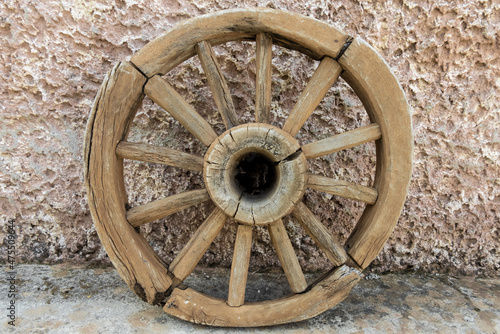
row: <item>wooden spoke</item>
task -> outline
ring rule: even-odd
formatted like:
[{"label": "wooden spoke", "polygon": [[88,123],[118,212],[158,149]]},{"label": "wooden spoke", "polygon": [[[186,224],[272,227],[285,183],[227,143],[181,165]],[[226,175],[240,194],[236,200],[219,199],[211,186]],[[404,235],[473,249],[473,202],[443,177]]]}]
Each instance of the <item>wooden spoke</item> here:
[{"label": "wooden spoke", "polygon": [[373,204],[377,201],[378,194],[377,190],[373,188],[359,185],[357,184],[317,175],[309,174],[307,187],[316,190],[339,196],[364,202],[364,203]]},{"label": "wooden spoke", "polygon": [[255,118],[256,122],[265,123],[269,123],[270,119],[271,89],[272,50],[272,37],[263,33],[261,33],[256,35],[256,91],[255,114]]},{"label": "wooden spoke", "polygon": [[171,263],[168,270],[178,279],[182,281],[192,272],[201,258],[222,228],[226,220],[226,216],[220,209],[215,208],[207,219],[202,224],[184,247]]},{"label": "wooden spoke", "polygon": [[326,255],[335,266],[340,266],[348,260],[348,256],[343,248],[327,229],[305,205],[303,202],[299,202],[294,209],[292,213],[302,226],[306,232],[326,254]]},{"label": "wooden spoke", "polygon": [[[119,62],[106,77],[94,101],[85,136],[85,178],[90,209],[101,241],[115,267],[130,288],[142,299],[154,305],[164,305],[165,312],[198,324],[233,327],[258,327],[305,320],[331,308],[344,299],[361,277],[361,272],[379,254],[394,228],[403,207],[411,176],[413,144],[411,116],[403,90],[384,60],[363,40],[351,37],[325,23],[295,14],[264,8],[233,9],[184,21],[153,40],[127,61]],[[206,189],[190,191],[128,210],[123,168],[124,159],[153,162],[202,172]],[[372,124],[300,147],[295,138],[340,74],[363,104]],[[163,108],[196,138],[209,148],[204,158],[161,147],[126,142],[130,127],[145,95]],[[269,124],[272,95],[272,45],[289,48],[321,62],[279,130]],[[240,125],[228,86],[229,77],[222,74],[212,46],[241,40],[256,41],[255,123]],[[286,297],[255,302],[244,301],[252,242],[252,228],[266,225],[293,293]],[[236,238],[228,298],[218,299],[193,290],[183,284],[224,226],[228,216],[240,224]],[[143,236],[137,232],[136,226],[211,199],[217,207],[203,214],[204,220],[168,267]],[[363,144],[373,140],[377,147],[377,171],[372,188],[307,173],[307,160]],[[197,111],[161,76],[198,53],[223,122],[229,130],[219,137],[201,111]],[[369,203],[344,245],[339,243],[334,230],[326,227],[301,201],[307,187]],[[308,286],[281,218],[291,212],[331,262],[333,269]]]},{"label": "wooden spoke", "polygon": [[329,57],[324,57],[320,64],[311,78],[304,90],[300,95],[296,104],[292,110],[283,128],[293,136],[297,134],[302,126],[318,105],[328,90],[339,76],[342,70],[341,66],[336,61]]},{"label": "wooden spoke", "polygon": [[244,304],[245,292],[250,258],[252,239],[252,226],[240,224],[238,227],[233,256],[230,281],[229,283],[228,306],[240,306]]},{"label": "wooden spoke", "polygon": [[164,109],[192,134],[204,144],[208,147],[218,136],[208,122],[193,109],[175,90],[171,85],[159,76],[155,75],[149,79],[144,88],[144,92],[156,103]]},{"label": "wooden spoke", "polygon": [[210,198],[206,189],[199,189],[174,195],[143,205],[142,205],[129,209],[126,216],[128,221],[132,226],[137,227],[152,221],[163,218],[167,216],[185,209],[189,207],[209,200]]},{"label": "wooden spoke", "polygon": [[122,141],[117,145],[116,154],[120,158],[163,164],[175,167],[178,167],[193,171],[202,171],[203,167],[203,159],[204,158],[168,148],[138,143],[133,143]]},{"label": "wooden spoke", "polygon": [[372,141],[380,139],[381,135],[380,127],[376,123],[365,126],[321,140],[302,146],[302,149],[307,159],[315,158],[330,154],[341,150],[350,148]]},{"label": "wooden spoke", "polygon": [[306,280],[302,271],[298,260],[291,243],[282,220],[280,219],[267,226],[274,246],[292,291],[296,293],[300,293],[306,290],[307,286]]},{"label": "wooden spoke", "polygon": [[200,60],[206,76],[220,114],[227,129],[229,129],[238,124],[238,120],[233,103],[229,88],[228,87],[219,65],[216,59],[216,55],[211,46],[208,42],[202,41],[196,45],[196,51]]}]

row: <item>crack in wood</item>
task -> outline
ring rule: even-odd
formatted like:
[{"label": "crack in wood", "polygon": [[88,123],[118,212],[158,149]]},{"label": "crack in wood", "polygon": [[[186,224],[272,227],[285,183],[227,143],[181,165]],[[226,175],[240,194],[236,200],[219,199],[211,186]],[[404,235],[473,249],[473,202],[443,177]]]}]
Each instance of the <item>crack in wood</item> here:
[{"label": "crack in wood", "polygon": [[354,39],[353,37],[349,36],[348,36],[345,43],[344,44],[339,52],[338,56],[334,59],[337,61],[342,57],[345,52],[349,47],[352,43]]},{"label": "crack in wood", "polygon": [[298,150],[288,156],[284,158],[279,161],[277,161],[273,164],[278,165],[280,165],[278,164],[289,162],[298,159],[302,153],[302,149],[300,147]]}]

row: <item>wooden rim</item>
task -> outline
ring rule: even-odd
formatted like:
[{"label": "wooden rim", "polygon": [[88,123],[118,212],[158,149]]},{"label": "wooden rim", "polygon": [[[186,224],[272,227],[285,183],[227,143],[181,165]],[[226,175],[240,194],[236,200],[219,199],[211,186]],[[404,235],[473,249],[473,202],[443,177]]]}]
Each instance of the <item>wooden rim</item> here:
[{"label": "wooden rim", "polygon": [[[185,21],[148,44],[133,56],[130,61],[117,64],[106,77],[94,102],[85,137],[85,179],[92,216],[99,236],[112,262],[131,289],[143,299],[152,304],[165,304],[164,310],[168,313],[193,322],[223,326],[263,326],[302,320],[317,315],[344,299],[360,278],[361,272],[380,252],[398,220],[407,191],[411,174],[413,144],[410,113],[401,88],[387,65],[373,49],[360,39],[353,39],[325,23],[299,15],[268,9],[239,9],[220,12]],[[244,297],[252,239],[252,225],[238,225],[227,301],[210,298],[190,289],[181,288],[180,284],[192,271],[226,222],[227,213],[217,206],[168,267],[134,228],[213,198],[207,189],[190,191],[127,210],[127,199],[123,178],[123,159],[156,162],[196,171],[203,169],[205,159],[174,150],[126,141],[131,122],[145,94],[168,112],[196,138],[209,147],[220,137],[210,125],[160,76],[190,57],[198,54],[216,102],[217,107],[227,129],[237,126],[239,121],[225,80],[211,45],[234,40],[255,40],[257,49],[256,120],[260,123],[269,123],[271,92],[271,46],[275,44],[298,50],[321,62],[285,122],[283,130],[294,137],[339,75],[352,87],[363,103],[372,124],[302,146],[298,152],[304,161],[375,140],[377,153],[377,170],[373,187],[367,187],[317,175],[309,175],[304,181],[309,188],[369,203],[344,248],[300,199],[303,191],[291,207],[292,214],[335,266],[334,270],[321,281],[308,286],[282,222],[279,218],[268,224],[270,236],[294,294],[284,299],[247,304]]]}]

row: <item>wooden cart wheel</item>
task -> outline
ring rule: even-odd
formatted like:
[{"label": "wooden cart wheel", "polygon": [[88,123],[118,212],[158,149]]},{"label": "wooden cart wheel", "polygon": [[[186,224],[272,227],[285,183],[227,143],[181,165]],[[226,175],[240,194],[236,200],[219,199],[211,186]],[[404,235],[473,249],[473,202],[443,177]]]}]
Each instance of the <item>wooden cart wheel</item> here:
[{"label": "wooden cart wheel", "polygon": [[[325,23],[299,15],[263,8],[230,10],[185,21],[148,44],[126,61],[117,64],[106,77],[95,99],[87,129],[85,143],[85,178],[92,217],[103,245],[118,272],[134,292],[149,303],[164,305],[165,312],[192,322],[220,326],[265,326],[297,321],[312,317],[332,307],[344,299],[359,280],[361,273],[381,250],[397,222],[408,189],[412,164],[412,134],[410,113],[401,88],[386,64],[372,48],[359,38],[352,38]],[[371,120],[370,125],[300,146],[294,138],[339,74],[351,86],[362,102]],[[202,172],[206,188],[177,194],[148,204],[128,209],[123,177],[123,159],[147,161]],[[288,117],[282,129],[269,125],[271,94],[271,44],[297,50],[321,62]],[[255,40],[257,72],[255,113],[256,123],[240,124],[225,80],[212,49],[213,45],[239,40]],[[128,130],[145,94],[163,108],[208,148],[204,158],[170,149],[126,141]],[[293,294],[276,300],[244,303],[253,225],[266,225]],[[214,298],[180,284],[191,272],[224,225],[228,216],[236,218],[238,225],[227,301]],[[135,228],[204,201],[214,201],[215,208],[174,260],[167,267]],[[219,135],[161,76],[194,55],[199,57],[227,131]],[[326,155],[375,140],[377,156],[376,174],[373,186],[367,187],[308,173],[307,160]],[[336,239],[301,200],[306,187],[367,203],[367,207],[344,246],[339,244]],[[281,219],[290,212],[333,264],[334,268],[313,285],[308,286]]]}]

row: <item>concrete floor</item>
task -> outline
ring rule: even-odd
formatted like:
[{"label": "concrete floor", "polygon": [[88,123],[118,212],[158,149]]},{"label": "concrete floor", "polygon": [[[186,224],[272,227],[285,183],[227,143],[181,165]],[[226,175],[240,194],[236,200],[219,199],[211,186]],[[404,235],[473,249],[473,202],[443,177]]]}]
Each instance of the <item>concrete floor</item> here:
[{"label": "concrete floor", "polygon": [[[254,333],[330,333],[334,332],[351,333],[500,333],[500,278],[451,277],[439,275],[425,276],[410,274],[367,275],[353,290],[347,299],[336,307],[312,319],[294,324],[254,329],[235,329],[213,328],[191,324],[165,314],[160,307],[151,306],[143,302],[129,290],[113,268],[88,269],[65,265],[50,266],[42,265],[18,265],[16,287],[18,291],[15,327],[10,326],[6,317],[9,303],[7,277],[4,273],[0,278],[3,294],[0,307],[5,314],[0,327],[2,333],[145,333],[225,333],[229,332]],[[249,279],[248,298],[258,300],[263,296],[275,298],[288,293],[285,278],[280,274],[252,274]],[[223,298],[227,291],[228,273],[223,270],[202,269],[192,274],[187,283],[194,288]]]}]

